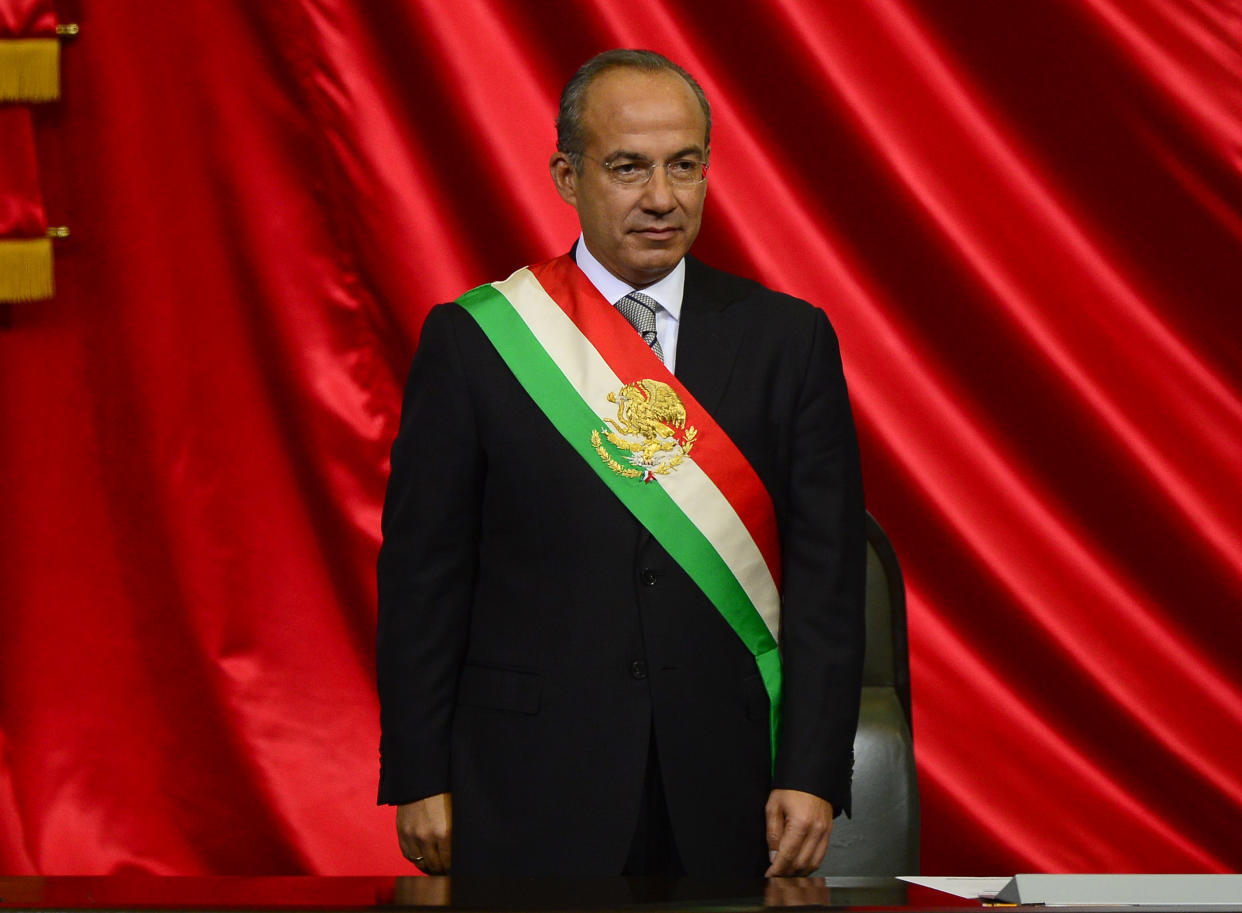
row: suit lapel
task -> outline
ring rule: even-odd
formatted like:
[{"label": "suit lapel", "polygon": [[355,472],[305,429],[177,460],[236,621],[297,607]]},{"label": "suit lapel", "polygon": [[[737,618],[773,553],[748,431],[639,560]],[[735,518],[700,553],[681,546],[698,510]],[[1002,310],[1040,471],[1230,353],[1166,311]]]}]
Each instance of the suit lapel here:
[{"label": "suit lapel", "polygon": [[[740,335],[733,326],[726,309],[732,297],[714,280],[713,271],[687,255],[687,268],[678,336],[675,375],[706,410],[711,414],[721,402],[739,349]],[[638,533],[638,548],[643,548],[654,539],[649,531],[640,526]]]},{"label": "suit lapel", "polygon": [[686,257],[687,268],[677,346],[676,376],[708,412],[713,412],[723,396],[737,356],[740,339],[729,318],[727,306],[730,302],[729,296],[711,280],[710,270],[693,258]]}]

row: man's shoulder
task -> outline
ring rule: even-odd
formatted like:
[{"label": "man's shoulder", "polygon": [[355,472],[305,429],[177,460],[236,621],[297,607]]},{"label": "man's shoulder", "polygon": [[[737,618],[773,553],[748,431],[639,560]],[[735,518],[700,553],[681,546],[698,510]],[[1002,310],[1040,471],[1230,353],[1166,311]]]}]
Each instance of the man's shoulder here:
[{"label": "man's shoulder", "polygon": [[799,323],[824,317],[824,312],[813,304],[795,296],[772,289],[755,280],[717,269],[692,256],[686,256],[686,299],[717,309],[760,308],[767,320],[783,318]]},{"label": "man's shoulder", "polygon": [[437,303],[429,309],[421,325],[417,342],[417,351],[429,353],[444,353],[456,360],[473,361],[481,355],[487,356],[492,348],[478,323],[459,300]]}]

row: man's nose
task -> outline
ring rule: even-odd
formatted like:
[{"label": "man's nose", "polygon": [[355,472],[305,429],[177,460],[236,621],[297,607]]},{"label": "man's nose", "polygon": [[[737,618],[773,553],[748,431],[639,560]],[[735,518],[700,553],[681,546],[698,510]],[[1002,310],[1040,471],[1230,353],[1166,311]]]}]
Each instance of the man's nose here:
[{"label": "man's nose", "polygon": [[644,187],[644,192],[642,201],[644,210],[651,212],[665,213],[675,209],[677,202],[665,165],[656,165],[650,178]]}]

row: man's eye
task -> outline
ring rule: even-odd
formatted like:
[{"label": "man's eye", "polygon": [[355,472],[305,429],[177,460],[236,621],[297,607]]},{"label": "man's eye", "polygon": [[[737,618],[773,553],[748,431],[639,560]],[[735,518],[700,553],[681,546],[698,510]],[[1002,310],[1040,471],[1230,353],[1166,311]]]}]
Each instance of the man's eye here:
[{"label": "man's eye", "polygon": [[678,160],[673,162],[669,163],[668,168],[671,173],[681,175],[694,175],[700,166],[699,162],[691,160]]},{"label": "man's eye", "polygon": [[634,163],[619,163],[612,166],[613,172],[619,176],[634,175],[644,170],[641,166]]}]

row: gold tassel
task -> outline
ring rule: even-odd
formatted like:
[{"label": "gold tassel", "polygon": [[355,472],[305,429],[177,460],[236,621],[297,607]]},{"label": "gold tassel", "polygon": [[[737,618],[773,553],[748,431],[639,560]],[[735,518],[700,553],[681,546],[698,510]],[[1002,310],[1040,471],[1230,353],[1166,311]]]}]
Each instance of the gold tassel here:
[{"label": "gold tassel", "polygon": [[52,241],[48,238],[29,239],[0,239],[0,302],[35,301],[50,298],[54,295]]},{"label": "gold tassel", "polygon": [[40,102],[56,100],[60,94],[60,41],[55,38],[20,38],[16,39],[0,39],[0,102]]}]

